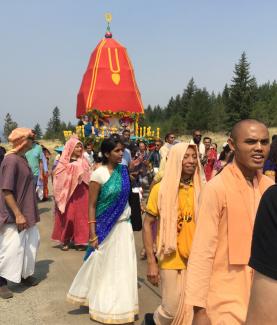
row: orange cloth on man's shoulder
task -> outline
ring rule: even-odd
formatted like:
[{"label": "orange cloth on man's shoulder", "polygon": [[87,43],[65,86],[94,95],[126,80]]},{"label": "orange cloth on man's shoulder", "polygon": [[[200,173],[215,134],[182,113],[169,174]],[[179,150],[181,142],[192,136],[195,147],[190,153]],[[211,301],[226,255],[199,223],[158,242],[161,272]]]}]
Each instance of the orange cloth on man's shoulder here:
[{"label": "orange cloth on man's shoulder", "polygon": [[255,217],[259,202],[262,195],[269,186],[273,185],[273,181],[269,178],[261,173],[257,173],[257,177],[254,178],[253,183],[253,191],[254,199],[250,196],[249,198],[249,185],[242,173],[235,162],[233,162],[225,167],[219,175],[225,186],[226,199],[228,218],[228,234],[229,256],[229,260],[230,264],[246,265],[249,261],[250,255],[252,236]]},{"label": "orange cloth on man's shoulder", "polygon": [[[180,186],[178,194],[179,202],[178,214],[177,227],[179,233],[181,229],[183,222],[184,217],[190,215],[193,219],[191,222],[194,222],[194,189],[192,184],[187,189]],[[177,250],[168,255],[164,255],[163,260],[159,261],[159,267],[162,269],[172,269],[177,270],[186,269],[187,265],[187,260],[182,257]],[[159,218],[158,202],[158,198],[160,187],[160,183],[156,183],[153,187],[150,193],[147,204],[146,212],[155,217]],[[187,250],[190,250],[192,239],[190,243],[188,240],[188,245]],[[158,233],[157,237],[159,238],[159,226],[158,229]]]}]

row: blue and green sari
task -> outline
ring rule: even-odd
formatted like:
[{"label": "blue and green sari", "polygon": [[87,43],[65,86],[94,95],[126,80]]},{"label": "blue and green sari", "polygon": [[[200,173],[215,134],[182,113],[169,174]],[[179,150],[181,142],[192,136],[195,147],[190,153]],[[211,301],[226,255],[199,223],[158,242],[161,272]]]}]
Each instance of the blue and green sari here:
[{"label": "blue and green sari", "polygon": [[[130,190],[130,182],[128,170],[126,166],[122,165],[117,165],[109,179],[101,188],[98,198],[96,206],[96,234],[98,237],[98,244],[101,244],[109,234],[112,229],[119,219],[123,212],[125,208],[129,198]],[[85,261],[94,250],[94,247],[88,246],[84,259]]]}]

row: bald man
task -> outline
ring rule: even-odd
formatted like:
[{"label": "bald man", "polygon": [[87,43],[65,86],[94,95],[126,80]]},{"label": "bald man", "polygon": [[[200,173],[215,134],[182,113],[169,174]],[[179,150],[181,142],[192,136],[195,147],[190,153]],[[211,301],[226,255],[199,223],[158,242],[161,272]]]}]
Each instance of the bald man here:
[{"label": "bald man", "polygon": [[269,134],[265,125],[257,120],[241,120],[233,127],[229,141],[229,145],[234,153],[234,160],[223,169],[221,173],[212,179],[206,186],[201,196],[195,236],[188,265],[186,291],[186,303],[194,307],[194,316],[193,325],[207,324],[218,325],[230,325],[245,324],[253,273],[252,269],[248,265],[249,261],[254,220],[259,202],[262,194],[272,184],[272,180],[260,173],[269,152]]}]

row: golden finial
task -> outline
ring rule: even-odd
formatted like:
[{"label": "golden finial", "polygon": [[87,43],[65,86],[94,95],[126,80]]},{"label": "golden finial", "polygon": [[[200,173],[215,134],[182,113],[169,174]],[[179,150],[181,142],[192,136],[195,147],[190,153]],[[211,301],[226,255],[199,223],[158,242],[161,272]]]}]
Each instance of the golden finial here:
[{"label": "golden finial", "polygon": [[105,14],[105,19],[107,23],[107,28],[105,36],[107,38],[112,38],[112,34],[110,30],[110,24],[112,20],[112,14],[108,12],[106,13]]},{"label": "golden finial", "polygon": [[112,18],[112,14],[110,12],[106,12],[108,13],[105,13],[105,19],[109,26],[110,22],[111,24]]}]

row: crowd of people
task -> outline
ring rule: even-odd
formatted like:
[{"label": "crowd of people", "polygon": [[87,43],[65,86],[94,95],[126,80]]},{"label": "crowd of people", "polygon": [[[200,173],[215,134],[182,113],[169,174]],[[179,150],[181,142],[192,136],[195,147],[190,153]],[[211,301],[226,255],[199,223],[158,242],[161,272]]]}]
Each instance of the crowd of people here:
[{"label": "crowd of people", "polygon": [[8,136],[13,149],[3,154],[0,173],[0,297],[6,299],[14,295],[8,287],[8,281],[34,286],[40,282],[34,276],[36,255],[39,243],[37,199],[48,200],[48,179],[50,174],[53,182],[54,214],[54,224],[51,238],[59,243],[63,252],[73,248],[84,251],[84,260],[67,293],[67,301],[88,306],[91,319],[106,324],[119,324],[132,323],[137,319],[139,308],[137,278],[137,262],[133,231],[142,231],[144,247],[140,257],[146,259],[148,281],[155,286],[161,285],[161,303],[153,313],[146,314],[143,322],[147,324],[166,325],[192,324],[197,325],[276,324],[277,314],[275,308],[277,288],[277,206],[275,202],[277,169],[277,137],[273,138],[270,146],[269,132],[264,124],[256,120],[242,120],[234,125],[228,139],[219,153],[217,144],[208,136],[202,137],[201,130],[195,130],[190,141],[178,141],[173,133],[167,133],[164,141],[157,139],[150,145],[144,141],[131,140],[130,130],[125,129],[121,135],[114,134],[104,139],[99,150],[95,150],[92,141],[83,143],[74,135],[57,152],[52,169],[49,164],[50,152],[35,141],[35,132],[29,129],[17,128]]}]

